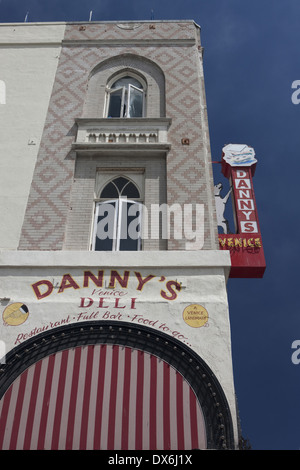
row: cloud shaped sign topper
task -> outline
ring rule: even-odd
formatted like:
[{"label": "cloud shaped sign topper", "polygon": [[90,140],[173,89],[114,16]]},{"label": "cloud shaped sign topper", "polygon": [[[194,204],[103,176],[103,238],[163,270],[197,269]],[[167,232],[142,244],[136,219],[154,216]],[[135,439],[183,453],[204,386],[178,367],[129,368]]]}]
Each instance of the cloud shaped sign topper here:
[{"label": "cloud shaped sign topper", "polygon": [[227,144],[223,149],[223,158],[229,165],[233,167],[238,166],[251,166],[257,162],[255,156],[255,152],[253,148],[243,144]]}]

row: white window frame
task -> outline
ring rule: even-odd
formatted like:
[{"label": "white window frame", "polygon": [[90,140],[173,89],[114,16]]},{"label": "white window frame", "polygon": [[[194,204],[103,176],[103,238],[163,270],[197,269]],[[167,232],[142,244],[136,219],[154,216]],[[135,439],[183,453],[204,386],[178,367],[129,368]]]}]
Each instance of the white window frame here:
[{"label": "white window frame", "polygon": [[[114,199],[98,201],[95,206],[94,223],[93,235],[92,242],[92,250],[95,251],[96,245],[96,240],[98,221],[98,217],[100,206],[104,204],[115,204],[114,225],[113,230],[112,251],[126,251],[124,250],[120,250],[121,235],[122,225],[122,215],[123,205],[129,203],[133,204],[139,208],[139,212],[138,221],[140,225],[142,234],[142,222],[143,218],[142,209],[143,206],[141,202],[134,200],[129,199],[125,197],[120,196],[118,199]],[[142,246],[141,237],[137,237],[137,250],[131,250],[134,251],[140,251]],[[128,224],[127,227],[128,230]]]},{"label": "white window frame", "polygon": [[[143,88],[141,89],[135,86],[130,84],[128,88],[127,108],[127,112],[126,114],[129,112],[130,106],[129,107],[130,101],[130,97],[132,90],[136,90],[140,93],[142,94],[142,116],[140,117],[144,117],[145,101],[145,93]],[[127,116],[124,117],[131,118],[133,117],[131,116],[125,115]]]},{"label": "white window frame", "polygon": [[[146,84],[144,80],[140,76],[133,74],[129,72],[124,72],[121,74],[116,76],[110,80],[106,88],[106,101],[105,106],[104,117],[109,117],[108,115],[110,102],[110,98],[111,94],[117,91],[122,90],[122,98],[120,112],[120,118],[125,118],[130,119],[133,117],[128,116],[129,105],[130,101],[130,93],[132,88],[142,93],[142,116],[140,117],[145,117],[146,113],[145,107],[146,103]],[[115,88],[111,88],[115,82],[127,76],[131,78],[140,82],[142,87],[143,88],[139,88],[134,85],[129,84],[128,89],[127,104],[125,116],[122,115],[123,113],[125,101],[125,87]]]}]

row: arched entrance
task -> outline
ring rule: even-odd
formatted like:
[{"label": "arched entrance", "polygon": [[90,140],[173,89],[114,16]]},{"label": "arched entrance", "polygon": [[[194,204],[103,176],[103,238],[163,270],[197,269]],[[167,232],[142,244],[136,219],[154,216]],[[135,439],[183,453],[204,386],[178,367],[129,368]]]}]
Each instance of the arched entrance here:
[{"label": "arched entrance", "polygon": [[225,398],[215,377],[200,358],[178,341],[148,328],[138,328],[122,323],[93,322],[54,330],[48,335],[43,334],[12,351],[2,369],[0,380],[0,449],[40,449],[179,450],[233,447],[231,418]]}]

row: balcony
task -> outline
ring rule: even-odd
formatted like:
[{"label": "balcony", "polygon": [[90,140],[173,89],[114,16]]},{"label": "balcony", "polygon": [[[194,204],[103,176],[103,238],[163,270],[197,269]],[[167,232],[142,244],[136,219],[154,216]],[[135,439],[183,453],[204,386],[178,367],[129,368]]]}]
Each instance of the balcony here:
[{"label": "balcony", "polygon": [[118,151],[134,150],[155,151],[159,151],[168,152],[171,146],[168,142],[168,130],[171,123],[171,119],[165,118],[132,118],[128,119],[116,118],[101,118],[97,119],[81,118],[76,119],[77,129],[76,141],[73,145],[73,149],[81,153],[85,152]]}]

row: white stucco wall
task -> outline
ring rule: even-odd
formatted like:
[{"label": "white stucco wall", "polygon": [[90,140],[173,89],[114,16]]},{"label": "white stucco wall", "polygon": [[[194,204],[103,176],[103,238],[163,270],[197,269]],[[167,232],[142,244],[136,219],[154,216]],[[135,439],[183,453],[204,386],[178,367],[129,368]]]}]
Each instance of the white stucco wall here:
[{"label": "white stucco wall", "polygon": [[1,144],[0,161],[0,248],[10,250],[17,249],[31,182],[51,93],[60,53],[61,41],[64,34],[65,24],[42,24],[0,24],[0,81],[5,84],[5,97],[0,100],[0,140]]},{"label": "white stucco wall", "polygon": [[[136,252],[133,260],[130,252],[109,253],[87,252],[12,252],[7,251],[0,253],[0,272],[1,294],[6,300],[0,298],[0,312],[3,322],[1,340],[5,343],[6,353],[35,336],[55,328],[69,324],[94,320],[121,321],[147,327],[175,338],[196,352],[213,371],[225,392],[232,415],[235,433],[237,438],[235,393],[232,366],[230,329],[226,283],[230,267],[229,251],[166,252]],[[208,319],[200,326],[193,322],[187,322],[183,315],[186,308],[194,305],[207,309]],[[125,271],[129,271],[128,282],[123,288],[117,280],[113,289],[109,287],[112,270],[116,270],[123,279]],[[97,287],[94,281],[89,279],[88,285],[84,285],[84,271],[92,272],[96,278],[103,270],[102,287]],[[23,303],[28,311],[23,318],[17,309]],[[181,291],[174,289],[174,281],[181,284]]]}]

